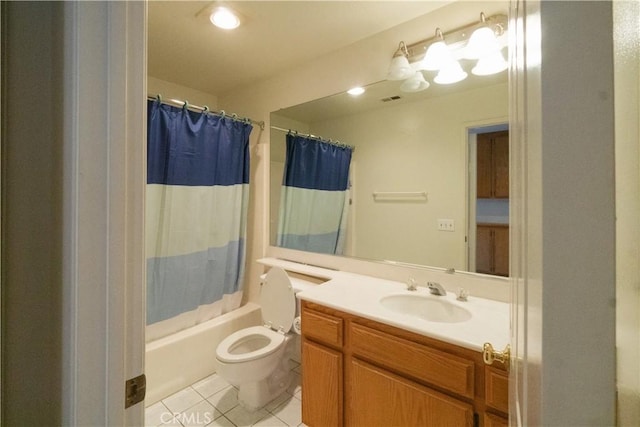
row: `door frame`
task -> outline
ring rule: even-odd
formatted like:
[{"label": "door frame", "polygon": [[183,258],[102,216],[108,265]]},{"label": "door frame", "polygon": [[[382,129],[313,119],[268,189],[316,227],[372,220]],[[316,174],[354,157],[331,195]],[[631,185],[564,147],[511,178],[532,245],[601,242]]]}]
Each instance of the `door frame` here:
[{"label": "door frame", "polygon": [[477,135],[487,133],[509,129],[509,117],[502,117],[504,118],[492,119],[475,123],[472,125],[468,125],[465,129],[466,138],[467,168],[468,173],[466,181],[467,189],[467,225],[466,248],[466,261],[467,271],[475,272],[475,268],[477,215],[476,209],[477,197],[477,187],[476,183],[477,169]]},{"label": "door frame", "polygon": [[142,425],[144,417],[144,402],[125,409],[125,380],[143,374],[145,345],[144,332],[146,314],[145,297],[144,209],[146,172],[146,61],[147,1],[122,2],[63,2],[64,69],[63,94],[64,124],[63,158],[65,165],[63,174],[64,238],[63,244],[64,312],[63,384],[64,388],[62,417],[64,425]]},{"label": "door frame", "polygon": [[[615,186],[614,176],[613,25],[611,2],[561,2],[534,0],[511,0],[509,17],[510,47],[510,152],[511,176],[510,235],[511,312],[510,425],[615,425],[615,371],[616,359],[615,332]],[[573,24],[569,32],[566,24],[570,20]]]}]

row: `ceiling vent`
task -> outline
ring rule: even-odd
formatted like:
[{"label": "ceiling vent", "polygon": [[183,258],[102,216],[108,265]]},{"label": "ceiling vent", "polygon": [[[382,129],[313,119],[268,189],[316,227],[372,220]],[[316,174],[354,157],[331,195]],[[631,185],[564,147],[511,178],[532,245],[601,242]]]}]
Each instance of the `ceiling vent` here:
[{"label": "ceiling vent", "polygon": [[382,102],[388,102],[397,100],[401,99],[401,96],[397,95],[393,95],[395,96],[386,97],[381,99]]}]

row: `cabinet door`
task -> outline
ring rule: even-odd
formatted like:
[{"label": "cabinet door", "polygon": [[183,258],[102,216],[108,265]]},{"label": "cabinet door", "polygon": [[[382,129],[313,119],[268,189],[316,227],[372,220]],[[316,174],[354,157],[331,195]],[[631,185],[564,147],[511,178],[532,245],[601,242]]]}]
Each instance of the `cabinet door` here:
[{"label": "cabinet door", "polygon": [[484,427],[507,427],[509,426],[507,418],[497,416],[493,414],[485,413],[484,416]]},{"label": "cabinet door", "polygon": [[502,132],[496,132],[493,141],[492,151],[493,163],[493,180],[494,178],[493,195],[494,198],[509,198],[509,135],[507,130]]},{"label": "cabinet door", "polygon": [[493,235],[491,227],[478,225],[476,232],[476,272],[490,274],[492,273],[493,263]]},{"label": "cabinet door", "polygon": [[494,274],[498,275],[507,276],[509,275],[509,228],[504,226],[494,228]]},{"label": "cabinet door", "polygon": [[476,272],[496,275],[509,276],[509,227],[501,225],[478,225],[476,231]]},{"label": "cabinet door", "polygon": [[454,426],[473,426],[473,410],[471,405],[430,389],[381,369],[352,358],[347,381],[349,403],[347,405],[348,411],[346,415],[347,425],[357,427],[379,427],[398,426],[408,427],[415,426],[425,427]]},{"label": "cabinet door", "polygon": [[342,354],[338,352],[306,340],[302,343],[302,420],[306,425],[311,427],[334,426],[342,426],[343,400],[343,378],[342,374],[343,368]]},{"label": "cabinet door", "polygon": [[508,414],[509,409],[508,390],[508,375],[506,371],[492,367],[486,365],[485,370],[485,397],[487,406],[503,413],[504,414]]},{"label": "cabinet door", "polygon": [[492,148],[491,134],[477,134],[477,158],[476,160],[477,164],[476,171],[477,193],[476,198],[491,198],[493,197]]},{"label": "cabinet door", "polygon": [[482,134],[477,134],[477,152],[476,156],[477,168],[476,178],[477,182],[477,198],[509,198],[509,135],[508,131],[495,132]]}]

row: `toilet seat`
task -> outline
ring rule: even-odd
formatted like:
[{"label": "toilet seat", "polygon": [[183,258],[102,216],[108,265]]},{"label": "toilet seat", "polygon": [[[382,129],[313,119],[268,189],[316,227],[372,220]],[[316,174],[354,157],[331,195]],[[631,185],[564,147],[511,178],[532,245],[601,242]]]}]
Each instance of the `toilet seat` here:
[{"label": "toilet seat", "polygon": [[[245,362],[257,359],[268,355],[278,350],[285,340],[285,336],[263,326],[255,326],[240,330],[230,335],[221,341],[216,352],[216,356],[221,362],[232,363]],[[267,344],[253,351],[234,353],[234,349],[242,345],[247,343],[251,340],[267,340]]]},{"label": "toilet seat", "polygon": [[267,274],[262,286],[260,296],[261,308],[264,325],[245,328],[233,333],[221,341],[216,350],[216,356],[219,361],[229,363],[247,362],[265,357],[277,351],[283,344],[285,340],[285,333],[291,329],[296,310],[295,294],[288,276],[284,270],[274,266]]}]

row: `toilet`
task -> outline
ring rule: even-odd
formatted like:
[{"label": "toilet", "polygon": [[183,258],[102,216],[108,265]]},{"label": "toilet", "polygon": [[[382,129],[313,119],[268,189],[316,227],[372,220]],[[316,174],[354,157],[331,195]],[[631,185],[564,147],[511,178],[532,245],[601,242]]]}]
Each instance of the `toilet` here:
[{"label": "toilet", "polygon": [[289,360],[291,352],[292,335],[291,331],[297,309],[295,294],[296,292],[286,272],[278,267],[272,267],[264,278],[261,285],[260,300],[263,321],[263,325],[245,328],[233,333],[221,341],[216,350],[216,362],[218,375],[239,389],[238,398],[241,405],[250,411],[257,410],[286,390],[290,382],[290,373]]}]

